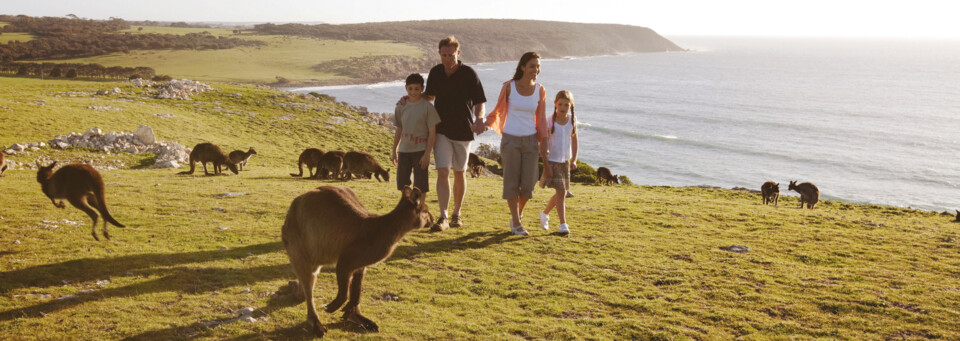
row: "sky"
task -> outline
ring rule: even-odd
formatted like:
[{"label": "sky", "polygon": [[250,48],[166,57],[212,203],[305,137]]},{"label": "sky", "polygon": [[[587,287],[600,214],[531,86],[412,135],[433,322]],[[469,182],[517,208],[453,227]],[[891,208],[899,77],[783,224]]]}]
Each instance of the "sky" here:
[{"label": "sky", "polygon": [[712,1],[694,0],[584,0],[576,1],[562,0],[527,2],[512,0],[435,1],[359,0],[336,1],[328,0],[165,0],[161,1],[107,0],[0,0],[0,14],[39,16],[62,16],[73,14],[83,18],[104,19],[115,17],[131,20],[206,22],[321,22],[335,24],[348,23],[439,19],[482,18],[528,19],[596,23],[612,23],[649,27],[662,35],[771,36],[946,38],[960,38],[960,20],[954,19],[960,4],[952,0],[874,1],[852,0],[808,0],[802,1],[756,0]]}]

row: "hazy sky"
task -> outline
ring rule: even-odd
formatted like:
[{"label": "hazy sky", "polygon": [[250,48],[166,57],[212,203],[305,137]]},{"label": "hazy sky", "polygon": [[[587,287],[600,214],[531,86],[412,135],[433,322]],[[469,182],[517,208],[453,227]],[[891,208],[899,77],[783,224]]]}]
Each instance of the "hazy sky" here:
[{"label": "hazy sky", "polygon": [[816,0],[794,1],[766,0],[705,1],[691,0],[633,0],[527,1],[505,0],[440,1],[356,0],[337,1],[323,0],[169,0],[155,1],[121,0],[0,0],[0,13],[36,16],[64,16],[71,13],[84,18],[101,19],[117,17],[129,20],[246,22],[315,22],[339,23],[468,18],[506,18],[625,24],[649,27],[664,35],[744,35],[918,37],[960,37],[960,20],[955,19],[960,4],[950,0],[876,1],[852,0]]}]

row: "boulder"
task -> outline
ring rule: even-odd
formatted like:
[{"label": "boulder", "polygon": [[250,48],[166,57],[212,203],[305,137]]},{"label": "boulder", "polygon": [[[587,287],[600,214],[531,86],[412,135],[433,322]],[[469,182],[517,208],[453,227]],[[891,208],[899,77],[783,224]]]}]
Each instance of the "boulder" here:
[{"label": "boulder", "polygon": [[15,143],[8,148],[8,150],[12,150],[16,152],[20,152],[24,150],[25,150],[25,146],[18,143]]},{"label": "boulder", "polygon": [[148,145],[152,144],[156,142],[155,136],[152,128],[146,125],[140,125],[136,132],[132,134],[137,137],[141,143]]},{"label": "boulder", "polygon": [[84,139],[88,139],[91,137],[100,136],[102,135],[102,131],[98,128],[92,128],[88,130],[82,135]]},{"label": "boulder", "polygon": [[173,160],[167,160],[165,161],[160,161],[156,163],[151,167],[153,168],[179,168],[180,166],[178,162]]}]

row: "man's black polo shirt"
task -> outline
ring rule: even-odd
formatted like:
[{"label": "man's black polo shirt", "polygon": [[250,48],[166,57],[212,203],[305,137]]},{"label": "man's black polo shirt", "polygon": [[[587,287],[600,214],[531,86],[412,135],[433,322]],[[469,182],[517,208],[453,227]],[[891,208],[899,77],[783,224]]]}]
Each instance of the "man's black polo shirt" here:
[{"label": "man's black polo shirt", "polygon": [[481,82],[474,70],[458,61],[458,67],[452,75],[446,76],[443,64],[439,64],[430,70],[424,95],[435,96],[434,105],[441,119],[436,129],[437,133],[445,135],[448,139],[458,141],[472,141],[474,137],[470,126],[474,123],[473,106],[486,101]]}]

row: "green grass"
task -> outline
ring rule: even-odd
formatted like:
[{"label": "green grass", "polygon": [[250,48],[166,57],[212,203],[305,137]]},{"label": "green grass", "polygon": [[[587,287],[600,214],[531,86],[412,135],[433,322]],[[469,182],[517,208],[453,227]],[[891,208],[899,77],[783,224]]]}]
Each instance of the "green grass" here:
[{"label": "green grass", "polygon": [[[31,40],[36,39],[36,36],[26,33],[14,32],[3,32],[0,36],[0,44],[5,44],[14,41],[26,42]],[[1,30],[10,23],[4,22],[0,22],[0,30]]]},{"label": "green grass", "polygon": [[[213,35],[220,36],[233,36],[233,30],[229,29],[215,28],[198,28],[178,27],[158,26],[131,26],[131,28],[118,31],[118,33],[125,34],[125,33],[140,34],[165,34],[184,35],[190,33],[198,33],[207,32]],[[138,29],[142,27],[143,31]]]},{"label": "green grass", "polygon": [[[536,228],[536,214],[550,194],[537,189],[524,217],[532,238],[507,234],[508,211],[500,197],[501,180],[491,177],[470,179],[463,213],[467,226],[440,233],[414,231],[403,240],[391,258],[367,271],[362,299],[363,313],[380,324],[380,333],[367,333],[340,321],[339,314],[319,313],[331,339],[854,339],[960,339],[960,224],[950,222],[952,217],[924,211],[826,201],[815,210],[800,210],[795,197],[784,197],[781,208],[760,205],[759,195],[741,191],[699,188],[573,185],[567,213],[573,233],[564,239]],[[176,170],[126,169],[102,172],[110,212],[128,228],[111,227],[112,241],[94,242],[86,215],[72,207],[57,210],[41,193],[32,170],[13,170],[0,180],[0,190],[5,198],[0,227],[0,339],[176,339],[302,339],[310,336],[304,328],[305,308],[284,293],[272,296],[294,278],[280,240],[280,226],[292,198],[321,184],[352,187],[369,211],[387,213],[399,199],[394,185],[365,180],[342,183],[290,178],[298,152],[307,146],[370,150],[385,163],[391,135],[359,123],[328,130],[322,122],[343,109],[326,102],[279,97],[270,89],[216,84],[218,91],[194,97],[196,101],[148,100],[120,84],[126,94],[118,97],[52,97],[61,91],[89,91],[119,84],[0,78],[0,143],[44,141],[55,135],[97,126],[105,130],[133,130],[139,122],[152,125],[161,140],[175,140],[187,145],[208,139],[228,149],[258,148],[248,170],[237,176],[177,176]],[[242,307],[253,307],[264,321],[207,327],[202,322],[232,318]],[[315,294],[321,307],[335,295],[334,274],[321,272]],[[84,109],[90,103],[120,107],[121,111],[101,112]],[[42,221],[82,221],[80,226],[44,227]],[[307,112],[280,108],[279,102],[316,106]],[[729,253],[719,248],[735,244],[751,247],[746,254]],[[73,157],[74,151],[45,151],[44,157]],[[89,289],[94,292],[63,301],[56,298]],[[270,120],[287,114],[297,114],[297,121]],[[224,192],[243,192],[242,197],[217,198]],[[431,191],[427,201],[436,214],[436,198]],[[157,118],[153,113],[174,113],[175,118]],[[31,156],[14,156],[16,161],[29,163]],[[241,100],[225,96],[242,92]]]},{"label": "green grass", "polygon": [[[224,50],[135,50],[128,53],[117,53],[94,57],[56,60],[63,63],[98,63],[105,66],[123,66],[127,67],[146,66],[154,68],[157,73],[179,78],[207,81],[253,83],[274,83],[277,76],[283,77],[294,83],[328,82],[348,79],[329,72],[314,71],[313,66],[325,62],[363,56],[386,56],[393,55],[418,57],[423,53],[416,47],[407,44],[379,41],[354,41],[322,40],[298,37],[247,35],[234,36],[227,30],[157,27],[146,26],[142,32],[180,34],[209,31],[213,34],[267,42],[267,46],[233,48]],[[136,32],[135,26],[131,32]]]}]

